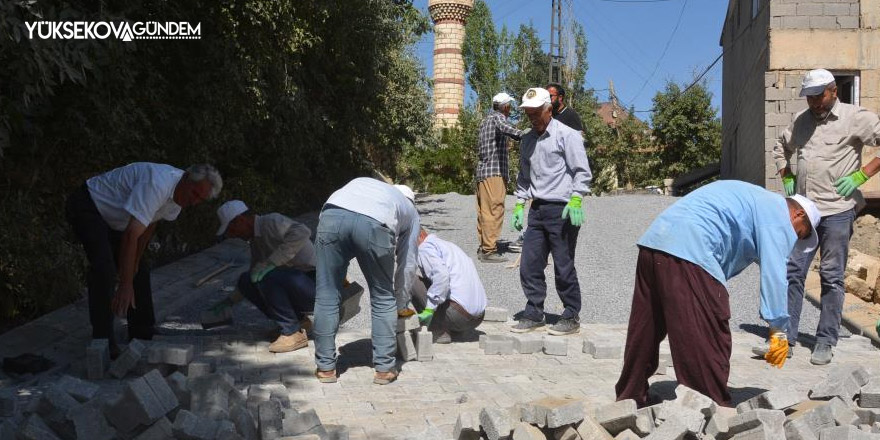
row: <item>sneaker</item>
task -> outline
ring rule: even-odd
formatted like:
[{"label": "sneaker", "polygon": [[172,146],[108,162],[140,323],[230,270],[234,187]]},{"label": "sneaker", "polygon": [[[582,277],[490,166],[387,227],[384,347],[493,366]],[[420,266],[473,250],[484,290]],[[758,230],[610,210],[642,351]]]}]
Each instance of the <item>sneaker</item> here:
[{"label": "sneaker", "polygon": [[810,361],[814,365],[825,365],[830,363],[833,357],[832,348],[830,344],[824,343],[817,343],[814,348]]},{"label": "sneaker", "polygon": [[308,344],[308,340],[304,330],[301,330],[290,335],[280,335],[268,348],[271,353],[281,353],[294,351],[306,347]]},{"label": "sneaker", "polygon": [[554,325],[548,329],[548,334],[553,335],[566,335],[578,333],[580,330],[580,325],[578,319],[562,318]]},{"label": "sneaker", "polygon": [[373,383],[380,385],[385,385],[389,384],[397,379],[398,374],[395,370],[391,370],[386,372],[382,372],[376,371],[374,377]]},{"label": "sneaker", "polygon": [[480,251],[478,253],[478,260],[482,262],[489,263],[503,263],[508,261],[508,259],[502,256],[495,252],[487,253]]},{"label": "sneaker", "polygon": [[510,331],[516,333],[523,333],[530,332],[536,330],[545,326],[545,323],[542,321],[535,321],[527,318],[523,318],[518,321],[518,323],[511,327]]}]

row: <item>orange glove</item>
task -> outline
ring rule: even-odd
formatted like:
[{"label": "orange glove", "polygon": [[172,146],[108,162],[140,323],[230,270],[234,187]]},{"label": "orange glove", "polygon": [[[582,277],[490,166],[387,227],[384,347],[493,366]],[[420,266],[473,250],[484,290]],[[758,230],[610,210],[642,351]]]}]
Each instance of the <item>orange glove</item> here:
[{"label": "orange glove", "polygon": [[764,357],[767,362],[778,368],[782,368],[787,359],[789,347],[786,333],[776,328],[770,328],[770,334],[769,349]]}]

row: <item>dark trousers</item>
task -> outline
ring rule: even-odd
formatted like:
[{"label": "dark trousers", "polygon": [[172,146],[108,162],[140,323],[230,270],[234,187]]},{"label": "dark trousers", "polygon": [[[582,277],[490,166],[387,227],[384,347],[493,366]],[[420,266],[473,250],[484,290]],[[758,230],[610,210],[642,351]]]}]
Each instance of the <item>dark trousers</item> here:
[{"label": "dark trousers", "polygon": [[534,200],[529,211],[528,224],[523,239],[520,273],[522,287],[527,300],[523,317],[531,320],[542,321],[544,317],[544,304],[547,289],[544,271],[548,261],[548,256],[552,253],[554,265],[556,290],[564,306],[562,319],[578,318],[581,307],[581,293],[574,260],[579,227],[572,226],[569,220],[560,218],[566,203],[545,202],[540,200]]},{"label": "dark trousers", "polygon": [[[436,335],[447,333],[465,333],[473,330],[483,322],[484,313],[477,316],[472,316],[458,304],[451,299],[449,299],[438,306],[435,310],[428,329]],[[418,312],[422,312],[427,304],[427,290],[431,287],[431,282],[428,278],[418,277],[414,280],[412,287],[412,303]]]},{"label": "dark trousers", "polygon": [[698,391],[722,405],[729,405],[730,397],[727,385],[732,342],[729,326],[730,313],[728,292],[724,286],[698,265],[655,250],[640,247],[638,258],[631,314],[629,322],[622,373],[616,385],[617,400],[634,399],[639,407],[645,406],[648,398],[648,378],[652,376],[658,367],[660,342],[668,335],[675,373],[679,383]]},{"label": "dark trousers", "polygon": [[239,291],[264,314],[270,319],[274,320],[280,327],[282,335],[290,335],[297,332],[301,329],[300,320],[314,309],[316,291],[315,272],[303,272],[296,269],[284,267],[278,267],[267,274],[259,283],[255,284],[251,281],[249,272],[242,273],[238,282]]},{"label": "dark trousers", "polygon": [[[110,308],[117,281],[117,262],[121,243],[122,233],[111,229],[98,211],[85,184],[68,196],[66,207],[67,220],[84,247],[89,264],[87,279],[89,312],[93,338],[105,338],[115,342],[113,332],[113,315]],[[133,281],[136,308],[129,308],[127,315],[129,339],[152,339],[155,321],[150,279],[149,267],[142,258]]]}]

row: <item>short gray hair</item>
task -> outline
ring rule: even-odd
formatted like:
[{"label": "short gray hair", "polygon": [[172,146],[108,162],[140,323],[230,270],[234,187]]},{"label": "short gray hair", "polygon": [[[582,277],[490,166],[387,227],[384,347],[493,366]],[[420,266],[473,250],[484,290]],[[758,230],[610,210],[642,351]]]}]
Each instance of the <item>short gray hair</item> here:
[{"label": "short gray hair", "polygon": [[501,111],[506,107],[511,107],[511,102],[510,101],[503,103],[493,102],[493,110],[500,111]]},{"label": "short gray hair", "polygon": [[199,182],[205,179],[208,179],[211,185],[211,192],[208,199],[213,199],[218,196],[223,186],[223,182],[219,172],[215,167],[209,164],[195,164],[186,169],[188,180],[194,182]]}]

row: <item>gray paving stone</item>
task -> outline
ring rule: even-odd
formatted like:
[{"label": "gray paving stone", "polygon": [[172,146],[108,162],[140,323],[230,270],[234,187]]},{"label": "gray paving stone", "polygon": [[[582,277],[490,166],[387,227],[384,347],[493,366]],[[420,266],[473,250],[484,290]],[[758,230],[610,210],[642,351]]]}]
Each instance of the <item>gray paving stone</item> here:
[{"label": "gray paving stone", "polygon": [[587,330],[584,337],[583,352],[589,354],[595,359],[622,359],[625,341],[619,336],[615,335],[610,332],[600,331],[595,331]]},{"label": "gray paving stone", "polygon": [[470,412],[460,412],[457,418],[456,423],[453,429],[453,440],[474,440],[479,439],[480,435],[479,423],[476,417]]},{"label": "gray paving stone", "polygon": [[284,411],[284,417],[282,421],[282,429],[283,435],[298,435],[312,433],[317,428],[322,427],[322,423],[314,408],[303,412],[298,412],[294,410],[288,410]]},{"label": "gray paving stone", "polygon": [[17,434],[19,440],[60,440],[60,438],[43,420],[40,416],[36,414],[30,415]]},{"label": "gray paving stone", "polygon": [[810,399],[820,400],[829,399],[836,396],[840,397],[845,401],[852,401],[854,396],[859,393],[861,387],[868,383],[869,375],[863,366],[844,365],[833,368],[825,379],[812,387],[809,393]]},{"label": "gray paving stone", "polygon": [[640,440],[640,436],[638,435],[633,431],[629,429],[628,429],[618,434],[615,438],[615,440]]},{"label": "gray paving stone", "polygon": [[547,438],[540,429],[528,423],[520,422],[513,428],[512,440],[547,440]]},{"label": "gray paving stone", "polygon": [[485,309],[483,321],[486,322],[506,322],[509,318],[509,313],[508,309],[504,308],[496,307],[488,307]]},{"label": "gray paving stone", "polygon": [[858,417],[861,424],[865,424],[872,425],[877,422],[880,422],[880,408],[855,408],[854,411]]},{"label": "gray paving stone", "polygon": [[88,379],[93,380],[102,379],[110,363],[109,347],[109,343],[108,339],[94,339],[90,341],[89,345],[86,349],[86,374]]},{"label": "gray paving stone", "polygon": [[143,355],[146,349],[145,345],[139,340],[133,338],[125,349],[116,360],[111,363],[109,371],[112,376],[119,379],[125,376],[136,365]]},{"label": "gray paving stone", "polygon": [[574,425],[570,425],[561,427],[555,429],[552,436],[553,440],[581,440],[581,437],[578,433]]},{"label": "gray paving stone", "polygon": [[55,384],[72,397],[81,402],[85,402],[90,400],[95,396],[99,389],[99,386],[93,383],[84,381],[80,379],[67,375],[63,375]]},{"label": "gray paving stone", "polygon": [[186,376],[192,378],[206,375],[212,373],[214,370],[214,364],[210,360],[206,359],[196,359],[188,364],[186,368]]},{"label": "gray paving stone", "polygon": [[398,356],[405,361],[412,361],[416,360],[418,356],[412,334],[410,331],[406,331],[397,334],[397,344]]},{"label": "gray paving stone", "polygon": [[587,414],[580,424],[577,425],[577,431],[582,439],[607,440],[612,440],[613,436],[609,434],[607,430],[599,424],[593,416]]},{"label": "gray paving stone", "polygon": [[803,418],[796,419],[798,420],[787,421],[784,425],[785,438],[788,440],[818,440],[818,436],[809,425],[807,419]]},{"label": "gray paving stone", "polygon": [[688,429],[684,422],[675,417],[666,420],[649,435],[643,439],[647,440],[683,440],[688,433]]},{"label": "gray paving stone", "polygon": [[794,390],[786,389],[776,389],[768,391],[743,402],[736,407],[738,413],[746,412],[755,409],[774,409],[783,410],[797,404],[807,398]]},{"label": "gray paving stone", "polygon": [[635,401],[630,399],[615,402],[611,404],[602,406],[596,409],[594,417],[597,422],[611,435],[616,435],[625,430],[635,426],[637,415],[637,407]]},{"label": "gray paving stone", "polygon": [[194,346],[190,344],[167,344],[162,350],[162,357],[163,363],[178,366],[186,366],[193,360],[194,354]]},{"label": "gray paving stone", "polygon": [[6,418],[13,417],[17,412],[17,398],[15,394],[12,390],[2,390],[0,393],[0,418]]},{"label": "gray paving stone", "polygon": [[260,435],[262,439],[280,437],[283,433],[283,413],[279,402],[271,400],[261,402],[258,406],[258,413],[257,422]]},{"label": "gray paving stone", "polygon": [[512,338],[502,337],[488,337],[484,343],[484,354],[489,355],[506,355],[513,354],[514,350],[514,344]]},{"label": "gray paving stone", "polygon": [[215,421],[207,417],[203,417],[186,410],[179,410],[173,423],[172,430],[176,438],[187,440],[215,440],[218,426]]},{"label": "gray paving stone", "polygon": [[[138,413],[131,415],[140,420],[142,425],[150,425],[173,409],[166,406],[170,402],[163,402],[153,391],[145,376],[128,381],[124,394],[125,398],[132,400]],[[175,403],[177,398],[174,398]]]},{"label": "gray paving stone", "polygon": [[480,427],[489,440],[497,440],[509,437],[512,429],[509,412],[487,407],[482,409],[479,416]]},{"label": "gray paving stone", "polygon": [[147,363],[152,364],[159,364],[163,363],[164,359],[164,355],[163,351],[166,345],[166,342],[156,341],[151,341],[146,348],[146,353],[145,357]]},{"label": "gray paving stone", "polygon": [[416,343],[417,360],[420,362],[432,361],[434,356],[433,345],[433,334],[426,328],[422,328],[416,335],[415,345]]},{"label": "gray paving stone", "polygon": [[102,402],[96,399],[71,410],[69,416],[74,426],[77,439],[102,440],[109,440],[117,437],[117,433],[115,429],[110,426],[103,414],[101,406]]},{"label": "gray paving stone", "polygon": [[699,410],[694,408],[683,406],[675,401],[668,401],[661,406],[656,420],[665,421],[672,419],[676,419],[684,424],[690,433],[694,434],[701,433],[705,427],[706,419],[706,415]]},{"label": "gray paving stone", "polygon": [[820,433],[819,440],[875,440],[880,439],[880,435],[864,432],[853,426],[839,426],[835,427],[824,428]]},{"label": "gray paving stone", "polygon": [[874,380],[861,388],[859,395],[859,406],[865,408],[880,408],[880,381]]},{"label": "gray paving stone", "polygon": [[848,404],[839,398],[834,398],[829,401],[828,408],[830,409],[833,420],[839,425],[858,425],[859,417]]},{"label": "gray paving stone", "polygon": [[715,439],[727,439],[729,430],[728,423],[729,417],[725,414],[719,412],[709,419],[704,430],[705,434],[710,435]]},{"label": "gray paving stone", "polygon": [[66,392],[56,383],[48,389],[44,393],[39,400],[37,405],[36,412],[42,416],[50,418],[65,417],[67,413],[80,405],[80,403]]},{"label": "gray paving stone", "polygon": [[785,438],[783,425],[786,421],[786,417],[784,412],[780,410],[756,409],[731,417],[728,421],[729,430],[728,434],[732,436],[762,427],[769,432],[779,435],[777,438]]},{"label": "gray paving stone", "polygon": [[676,395],[675,404],[681,406],[699,411],[707,418],[713,417],[718,407],[712,399],[684,385],[678,385],[675,391]]},{"label": "gray paving stone", "polygon": [[166,417],[162,417],[148,428],[135,437],[134,440],[165,440],[173,438],[173,424]]},{"label": "gray paving stone", "polygon": [[152,370],[152,371],[143,376],[143,378],[161,405],[165,415],[179,406],[179,402],[174,392],[165,379],[157,370]]},{"label": "gray paving stone", "polygon": [[564,399],[549,397],[536,400],[520,405],[520,409],[519,413],[522,421],[528,423],[537,425],[541,427],[554,428],[577,423],[583,420],[585,414],[584,401],[576,399]]},{"label": "gray paving stone", "polygon": [[396,329],[396,333],[401,333],[405,331],[416,330],[420,329],[421,326],[418,318],[415,314],[411,316],[397,319]]},{"label": "gray paving stone", "polygon": [[190,411],[196,414],[204,416],[216,420],[220,420],[228,418],[229,403],[229,394],[235,388],[229,383],[230,379],[221,373],[214,373],[187,380],[187,384],[191,394],[190,401]]},{"label": "gray paving stone", "polygon": [[553,336],[545,336],[543,339],[543,352],[548,355],[561,356],[567,356],[568,352],[568,339],[563,337]]},{"label": "gray paving stone", "polygon": [[237,431],[244,440],[260,440],[260,435],[257,427],[257,423],[252,414],[245,406],[239,405],[235,405],[230,410],[230,419],[234,424]]},{"label": "gray paving stone", "polygon": [[544,347],[544,343],[543,339],[540,335],[528,334],[516,334],[509,338],[513,340],[513,347],[516,352],[522,354],[527,354],[536,353],[542,351]]},{"label": "gray paving stone", "polygon": [[654,417],[654,408],[650,407],[645,407],[637,410],[635,425],[632,429],[634,433],[642,437],[649,435],[654,429],[656,427]]}]

